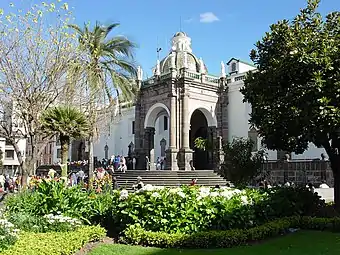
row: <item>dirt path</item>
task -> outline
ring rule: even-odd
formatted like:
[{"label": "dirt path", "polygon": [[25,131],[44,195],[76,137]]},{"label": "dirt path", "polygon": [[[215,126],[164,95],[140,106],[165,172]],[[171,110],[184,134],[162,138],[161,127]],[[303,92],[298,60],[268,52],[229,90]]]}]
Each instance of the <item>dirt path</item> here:
[{"label": "dirt path", "polygon": [[87,254],[95,248],[103,244],[113,244],[114,242],[115,241],[111,238],[107,237],[102,240],[103,241],[97,242],[92,242],[85,245],[82,249],[75,253],[75,255],[85,255]]}]

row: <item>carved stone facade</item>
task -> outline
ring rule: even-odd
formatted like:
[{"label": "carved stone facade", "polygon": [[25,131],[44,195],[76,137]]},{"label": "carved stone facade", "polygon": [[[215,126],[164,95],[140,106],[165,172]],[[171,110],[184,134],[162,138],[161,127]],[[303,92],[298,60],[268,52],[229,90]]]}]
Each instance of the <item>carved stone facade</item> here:
[{"label": "carved stone facade", "polygon": [[[143,81],[140,67],[137,82],[140,87],[140,93],[137,100],[135,110],[135,152],[138,169],[154,169],[154,164],[147,165],[147,162],[155,162],[154,155],[154,142],[155,124],[158,117],[165,114],[169,119],[169,146],[166,152],[165,169],[172,170],[190,170],[194,167],[198,169],[215,169],[219,167],[222,156],[221,147],[221,140],[228,140],[228,122],[227,109],[228,101],[226,77],[224,64],[221,64],[221,77],[210,76],[202,59],[198,59],[192,52],[191,45],[191,39],[182,32],[178,32],[172,39],[173,44],[169,55],[162,60],[157,62],[154,72],[154,76],[147,80]],[[194,140],[198,137],[206,138],[211,146],[218,149],[213,152],[203,152],[194,148]]]}]

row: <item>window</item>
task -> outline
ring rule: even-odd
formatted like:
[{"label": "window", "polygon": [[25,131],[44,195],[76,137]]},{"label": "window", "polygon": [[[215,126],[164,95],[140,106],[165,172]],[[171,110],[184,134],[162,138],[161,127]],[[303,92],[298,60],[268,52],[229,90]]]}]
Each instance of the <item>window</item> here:
[{"label": "window", "polygon": [[252,152],[256,152],[258,149],[258,134],[255,128],[252,128],[248,133],[248,137],[253,141],[253,145]]},{"label": "window", "polygon": [[49,152],[51,155],[52,151],[52,144],[50,142],[49,147]]},{"label": "window", "polygon": [[135,134],[135,121],[132,121],[132,134]]},{"label": "window", "polygon": [[5,153],[5,159],[14,159],[14,150],[6,150]]},{"label": "window", "polygon": [[165,157],[165,152],[166,144],[166,140],[164,138],[160,141],[161,153],[161,157]]},{"label": "window", "polygon": [[57,158],[61,158],[61,149],[57,149]]},{"label": "window", "polygon": [[232,63],[231,70],[232,72],[236,72],[237,70],[237,68],[236,63]]},{"label": "window", "polygon": [[166,116],[164,116],[164,131],[168,130],[168,117]]},{"label": "window", "polygon": [[104,154],[105,154],[104,158],[107,159],[108,159],[108,155],[109,149],[108,145],[105,145],[104,148]]},{"label": "window", "polygon": [[10,140],[6,139],[5,145],[13,145],[8,141]]}]

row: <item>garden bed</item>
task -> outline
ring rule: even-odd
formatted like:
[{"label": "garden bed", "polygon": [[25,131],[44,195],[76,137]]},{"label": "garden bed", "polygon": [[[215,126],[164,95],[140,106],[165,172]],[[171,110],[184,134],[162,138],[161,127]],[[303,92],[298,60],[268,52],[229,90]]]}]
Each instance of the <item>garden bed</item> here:
[{"label": "garden bed", "polygon": [[268,240],[259,244],[254,245],[222,249],[180,249],[166,248],[164,249],[160,248],[124,245],[102,245],[92,250],[88,255],[103,255],[107,254],[114,255],[206,255],[208,251],[210,255],[252,255],[256,254],[265,255],[271,255],[275,254],[286,255],[318,255],[322,254],[327,255],[340,254],[340,243],[339,241],[340,235],[337,233],[314,231],[299,231],[292,234]]}]

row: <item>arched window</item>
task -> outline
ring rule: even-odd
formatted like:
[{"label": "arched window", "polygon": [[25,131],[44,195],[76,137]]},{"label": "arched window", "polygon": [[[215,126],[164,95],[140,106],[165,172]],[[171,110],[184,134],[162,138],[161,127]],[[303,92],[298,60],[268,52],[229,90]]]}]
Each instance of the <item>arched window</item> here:
[{"label": "arched window", "polygon": [[232,62],[231,70],[232,72],[236,72],[237,71],[237,67],[235,61],[233,64]]},{"label": "arched window", "polygon": [[251,128],[248,132],[248,138],[252,140],[253,142],[253,146],[252,151],[254,152],[258,151],[258,134],[255,128]]},{"label": "arched window", "polygon": [[104,146],[104,158],[107,159],[108,159],[108,156],[109,148],[107,144]]},{"label": "arched window", "polygon": [[164,138],[160,141],[161,151],[161,157],[165,157],[165,152],[166,144],[166,140]]}]

